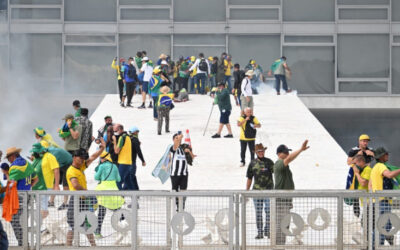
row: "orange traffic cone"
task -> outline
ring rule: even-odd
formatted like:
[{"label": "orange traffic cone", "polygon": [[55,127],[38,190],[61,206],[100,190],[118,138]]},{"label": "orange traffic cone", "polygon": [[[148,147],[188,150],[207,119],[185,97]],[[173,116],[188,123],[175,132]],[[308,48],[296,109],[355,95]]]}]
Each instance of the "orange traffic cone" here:
[{"label": "orange traffic cone", "polygon": [[189,133],[189,131],[187,128],[185,137],[184,142],[184,143],[189,145],[191,148],[192,144],[191,146],[191,141]]}]

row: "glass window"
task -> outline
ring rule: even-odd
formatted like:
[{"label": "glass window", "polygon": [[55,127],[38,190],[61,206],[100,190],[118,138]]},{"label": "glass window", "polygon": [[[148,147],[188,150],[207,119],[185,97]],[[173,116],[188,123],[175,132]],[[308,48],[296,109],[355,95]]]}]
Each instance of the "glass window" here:
[{"label": "glass window", "polygon": [[193,56],[198,57],[199,53],[204,53],[205,57],[207,58],[211,56],[213,57],[215,56],[219,57],[222,53],[226,51],[225,47],[205,46],[200,47],[194,46],[174,46],[174,60],[176,60],[181,56],[185,57]]},{"label": "glass window", "polygon": [[400,94],[400,47],[396,47],[398,46],[392,48],[392,93],[395,94]]},{"label": "glass window", "polygon": [[62,58],[62,38],[61,34],[11,34],[11,44],[10,48],[11,54],[11,68],[16,75],[25,75],[31,78],[46,78],[59,79],[61,78]]},{"label": "glass window", "polygon": [[250,59],[254,60],[264,69],[264,73],[268,71],[269,68],[273,61],[280,57],[280,35],[230,35],[229,38],[229,52],[232,56],[233,63],[239,63],[243,69],[249,63]]},{"label": "glass window", "polygon": [[120,57],[124,57],[127,58],[131,56],[135,56],[137,51],[141,51],[145,50],[147,52],[147,56],[155,63],[158,59],[161,53],[165,54],[170,55],[171,51],[171,40],[170,35],[157,35],[139,34],[135,35],[127,34],[121,34],[119,38],[119,47],[120,51],[119,52]]},{"label": "glass window", "polygon": [[[0,89],[4,90],[3,86],[4,87],[7,80],[8,74],[8,47],[9,46],[0,44]],[[1,34],[0,36],[1,38]]]},{"label": "glass window", "polygon": [[115,43],[115,36],[98,36],[92,35],[94,36],[76,35],[66,35],[66,43],[111,43],[109,44]]},{"label": "glass window", "polygon": [[171,5],[171,0],[119,0],[120,5]]},{"label": "glass window", "polygon": [[116,21],[116,0],[65,0],[64,4],[65,12],[65,21],[83,21],[90,22],[105,21],[112,22]]},{"label": "glass window", "polygon": [[[385,5],[389,5],[390,0],[338,0],[338,4],[341,5],[378,5],[382,4]],[[392,2],[396,2],[396,0],[395,1]]]},{"label": "glass window", "polygon": [[229,0],[229,4],[232,5],[280,5],[280,0]]},{"label": "glass window", "polygon": [[392,20],[395,21],[400,21],[400,1],[392,1]]},{"label": "glass window", "polygon": [[288,47],[284,47],[283,53],[287,58],[288,65],[292,71],[292,80],[287,81],[290,87],[298,91],[299,94],[333,94],[335,90],[335,81],[334,72],[335,66],[334,62],[335,54],[334,47],[299,47],[292,46]]},{"label": "glass window", "polygon": [[347,35],[338,35],[338,77],[358,77],[362,78],[371,77],[389,77],[389,35],[373,34]]},{"label": "glass window", "polygon": [[115,71],[110,66],[113,59],[116,55],[116,47],[108,47],[86,46],[82,47],[78,46],[66,46],[64,57],[65,61],[64,70],[64,87],[65,93],[75,94],[73,93],[88,94],[101,94],[116,93],[116,83]]},{"label": "glass window", "polygon": [[153,9],[121,9],[121,20],[170,20],[170,10],[168,9],[155,9],[151,8]]},{"label": "glass window", "polygon": [[4,10],[0,9],[0,23],[4,23],[8,22],[8,19],[7,10]]},{"label": "glass window", "polygon": [[396,43],[400,43],[400,36],[393,36],[393,42]]},{"label": "glass window", "polygon": [[174,35],[174,44],[185,45],[197,45],[195,44],[202,45],[225,45],[226,41],[225,35],[209,34],[201,34],[203,35],[195,34],[187,34],[183,35]]},{"label": "glass window", "polygon": [[178,22],[203,22],[224,21],[226,20],[225,5],[225,0],[174,0],[174,20]]},{"label": "glass window", "polygon": [[378,20],[387,20],[388,18],[388,9],[339,9],[339,19],[342,20],[363,20],[367,19]]},{"label": "glass window", "polygon": [[333,43],[333,36],[290,36],[286,35],[284,38],[285,42],[290,43]]},{"label": "glass window", "polygon": [[61,9],[59,8],[31,8],[33,9],[25,8],[13,8],[11,14],[11,18],[14,19],[61,19]]},{"label": "glass window", "polygon": [[[47,5],[56,4],[62,4],[62,0],[10,0],[10,4],[24,4],[24,5],[28,4],[32,4],[36,5],[43,4]],[[7,0],[5,0],[6,3]]]},{"label": "glass window", "polygon": [[335,21],[335,0],[283,0],[283,20],[286,21]]},{"label": "glass window", "polygon": [[261,9],[263,8],[255,9],[248,9],[245,8],[241,9],[230,9],[230,19],[233,20],[279,20],[279,9]]},{"label": "glass window", "polygon": [[342,92],[387,92],[387,82],[363,82],[359,81],[361,82],[339,82],[339,91]]}]

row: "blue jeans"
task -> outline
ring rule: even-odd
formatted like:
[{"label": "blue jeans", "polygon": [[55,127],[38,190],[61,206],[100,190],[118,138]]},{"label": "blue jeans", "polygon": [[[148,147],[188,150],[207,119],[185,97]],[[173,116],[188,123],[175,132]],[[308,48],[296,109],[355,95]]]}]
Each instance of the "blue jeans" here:
[{"label": "blue jeans", "polygon": [[158,106],[158,96],[152,96],[153,102],[153,117],[156,119],[158,119],[157,104]]},{"label": "blue jeans", "polygon": [[207,77],[205,73],[200,73],[196,74],[194,78],[195,80],[195,82],[197,86],[198,93],[203,94],[204,94],[205,88],[205,86],[207,82]]},{"label": "blue jeans", "polygon": [[288,91],[287,81],[286,80],[286,76],[284,75],[274,75],[276,80],[275,88],[276,88],[277,93],[280,93],[280,83],[282,80],[282,88],[286,91]]},{"label": "blue jeans", "polygon": [[258,198],[254,198],[253,200],[256,214],[256,224],[259,235],[263,233],[263,216],[262,212],[264,207],[265,215],[265,220],[264,233],[269,233],[270,231],[270,200],[267,198],[262,199]]},{"label": "blue jeans", "polygon": [[139,190],[139,189],[136,177],[136,164],[134,163],[131,165],[120,164],[118,168],[121,179],[121,181],[116,183],[119,189],[120,190]]},{"label": "blue jeans", "polygon": [[214,75],[215,76],[210,76],[209,80],[209,84],[210,92],[213,87],[216,87],[216,76]]},{"label": "blue jeans", "polygon": [[228,88],[230,94],[232,90],[231,83],[231,76],[226,76],[225,74],[224,79],[224,83],[227,83],[228,84]]},{"label": "blue jeans", "polygon": [[191,94],[194,94],[195,92],[194,84],[195,82],[194,77],[189,77],[188,80],[188,87],[191,88],[187,91]]}]

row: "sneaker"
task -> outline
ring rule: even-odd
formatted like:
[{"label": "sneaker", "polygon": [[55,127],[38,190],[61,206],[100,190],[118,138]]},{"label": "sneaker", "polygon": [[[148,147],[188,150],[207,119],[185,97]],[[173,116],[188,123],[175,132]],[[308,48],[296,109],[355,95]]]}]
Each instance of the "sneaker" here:
[{"label": "sneaker", "polygon": [[210,138],[221,138],[221,136],[220,135],[216,133],[217,134],[215,134]]},{"label": "sneaker", "polygon": [[95,239],[100,239],[104,237],[99,233],[96,233],[95,231],[94,235]]},{"label": "sneaker", "polygon": [[280,95],[280,92],[277,92],[277,95]]},{"label": "sneaker", "polygon": [[153,108],[153,106],[151,102],[148,107],[149,108]]},{"label": "sneaker", "polygon": [[232,134],[228,134],[223,137],[225,138],[233,138],[233,135]]},{"label": "sneaker", "polygon": [[63,210],[68,208],[68,205],[64,203],[61,203],[63,204],[59,206],[58,209],[59,210]]},{"label": "sneaker", "polygon": [[166,133],[170,133],[170,131],[168,130],[165,131]]},{"label": "sneaker", "polygon": [[125,109],[125,107],[124,103],[121,103],[121,107],[124,107]]},{"label": "sneaker", "polygon": [[48,207],[55,207],[55,206],[54,202],[50,202],[49,200],[48,204]]},{"label": "sneaker", "polygon": [[242,161],[240,164],[240,167],[244,167],[245,165],[244,161],[243,163]]},{"label": "sneaker", "polygon": [[258,233],[256,237],[254,238],[257,239],[263,239],[264,237],[262,233]]},{"label": "sneaker", "polygon": [[154,121],[158,121],[158,118],[154,118]]},{"label": "sneaker", "polygon": [[133,108],[133,106],[129,104],[127,105],[126,106],[126,107],[131,108]]},{"label": "sneaker", "polygon": [[161,135],[161,132],[158,132],[158,135]]},{"label": "sneaker", "polygon": [[264,236],[268,238],[269,240],[270,238],[270,232],[269,231],[265,231],[264,234]]},{"label": "sneaker", "polygon": [[292,91],[292,89],[289,89],[285,92],[287,93],[291,93]]},{"label": "sneaker", "polygon": [[146,108],[144,104],[144,102],[142,105],[137,108],[140,109],[145,109]]}]

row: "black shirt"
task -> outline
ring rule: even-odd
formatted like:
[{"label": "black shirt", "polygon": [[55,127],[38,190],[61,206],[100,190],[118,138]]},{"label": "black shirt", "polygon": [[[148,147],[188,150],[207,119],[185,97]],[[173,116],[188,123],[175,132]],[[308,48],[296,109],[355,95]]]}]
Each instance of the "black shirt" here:
[{"label": "black shirt", "polygon": [[[357,146],[355,147],[353,147],[348,153],[348,157],[353,157],[358,154],[358,153],[361,149]],[[371,156],[367,155],[364,151],[363,154],[364,158],[365,157],[367,165],[368,164],[369,164],[374,160],[373,156]],[[374,152],[372,148],[367,147],[366,151],[367,150],[371,150],[370,151]]]},{"label": "black shirt", "polygon": [[171,146],[170,151],[172,153],[171,162],[172,160],[171,172],[171,176],[186,176],[188,175],[188,171],[186,157],[184,151],[180,145],[175,151],[173,148],[173,146]]},{"label": "black shirt", "polygon": [[132,162],[135,163],[138,155],[143,164],[143,162],[145,162],[140,146],[140,142],[137,137],[133,136],[130,136],[131,140],[132,148]]}]

